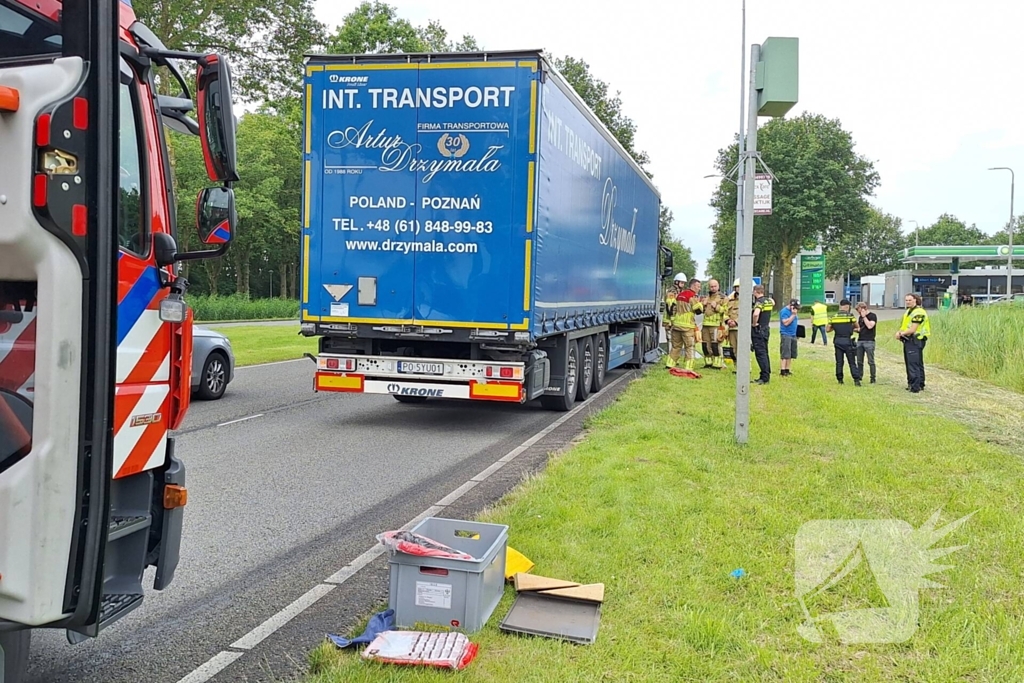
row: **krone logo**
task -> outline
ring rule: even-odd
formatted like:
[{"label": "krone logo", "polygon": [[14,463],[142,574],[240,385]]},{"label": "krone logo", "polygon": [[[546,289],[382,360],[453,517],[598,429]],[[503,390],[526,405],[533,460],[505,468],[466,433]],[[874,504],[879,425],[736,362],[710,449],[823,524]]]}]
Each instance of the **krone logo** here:
[{"label": "krone logo", "polygon": [[461,134],[456,137],[445,133],[438,139],[438,149],[443,156],[456,159],[461,158],[467,154],[470,148],[470,143],[468,139],[465,135]]},{"label": "krone logo", "polygon": [[387,390],[389,393],[396,394],[400,392],[401,386],[397,384],[392,383],[387,386]]}]

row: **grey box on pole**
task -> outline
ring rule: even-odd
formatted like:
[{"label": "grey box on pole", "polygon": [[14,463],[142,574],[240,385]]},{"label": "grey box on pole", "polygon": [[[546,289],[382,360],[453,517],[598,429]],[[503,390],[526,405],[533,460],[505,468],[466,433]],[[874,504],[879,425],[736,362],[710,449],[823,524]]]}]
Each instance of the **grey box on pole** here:
[{"label": "grey box on pole", "polygon": [[476,559],[470,560],[424,557],[398,552],[390,556],[390,576],[389,607],[395,610],[396,627],[412,627],[417,622],[459,629],[467,633],[478,631],[485,625],[500,601],[504,588],[508,526],[430,517],[417,524],[411,531],[469,554]]}]

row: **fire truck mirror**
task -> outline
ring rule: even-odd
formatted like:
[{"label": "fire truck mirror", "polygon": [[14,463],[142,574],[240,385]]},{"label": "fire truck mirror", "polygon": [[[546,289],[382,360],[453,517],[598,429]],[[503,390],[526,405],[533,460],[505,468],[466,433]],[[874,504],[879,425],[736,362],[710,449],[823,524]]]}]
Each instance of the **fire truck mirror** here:
[{"label": "fire truck mirror", "polygon": [[197,77],[198,115],[201,141],[208,174],[211,181],[223,183],[238,181],[236,153],[235,120],[233,112],[231,75],[229,61],[223,55],[209,54],[199,61]]},{"label": "fire truck mirror", "polygon": [[233,190],[224,187],[202,189],[197,199],[197,214],[196,223],[200,238],[204,244],[221,246],[229,242],[232,238],[236,221],[236,214]]},{"label": "fire truck mirror", "polygon": [[155,259],[159,267],[165,267],[175,263],[177,254],[177,247],[176,242],[172,236],[166,233],[153,233],[153,240]]}]

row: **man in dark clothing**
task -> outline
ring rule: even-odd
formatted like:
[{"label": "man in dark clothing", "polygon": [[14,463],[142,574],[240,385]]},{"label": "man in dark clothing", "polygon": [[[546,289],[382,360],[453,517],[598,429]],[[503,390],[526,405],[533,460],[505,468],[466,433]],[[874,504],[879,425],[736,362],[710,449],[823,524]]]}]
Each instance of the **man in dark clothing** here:
[{"label": "man in dark clothing", "polygon": [[753,383],[758,384],[765,384],[769,383],[771,373],[768,346],[770,328],[769,327],[771,315],[774,308],[774,301],[769,297],[765,296],[763,285],[756,285],[753,289],[754,300],[752,318],[752,344],[759,370],[759,379]]},{"label": "man in dark clothing", "polygon": [[844,360],[849,363],[851,374],[857,387],[861,386],[862,375],[856,363],[854,342],[852,337],[858,330],[857,318],[853,315],[850,308],[851,302],[847,299],[842,299],[839,310],[829,321],[827,331],[832,332],[834,336],[833,343],[835,354],[835,365],[836,377],[840,385],[844,383]]},{"label": "man in dark clothing", "polygon": [[857,366],[863,379],[864,375],[864,359],[867,355],[870,372],[870,383],[875,385],[876,381],[875,351],[877,315],[869,311],[868,304],[862,301],[857,304],[859,334],[856,344],[856,354]]}]

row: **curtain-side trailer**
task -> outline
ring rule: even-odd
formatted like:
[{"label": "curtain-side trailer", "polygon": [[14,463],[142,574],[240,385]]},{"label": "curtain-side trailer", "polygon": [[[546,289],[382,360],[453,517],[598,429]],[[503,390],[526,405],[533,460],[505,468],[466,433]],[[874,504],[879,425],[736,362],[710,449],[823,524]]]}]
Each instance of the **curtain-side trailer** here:
[{"label": "curtain-side trailer", "polygon": [[540,51],[496,53],[329,56],[308,56],[305,69],[304,200],[302,213],[300,322],[303,335],[319,337],[315,390],[393,395],[400,402],[422,402],[431,397],[520,402],[539,398],[546,407],[564,411],[604,385],[606,371],[628,364],[639,365],[657,346],[661,278],[671,269],[670,253],[659,247],[660,196],[648,177]]}]

